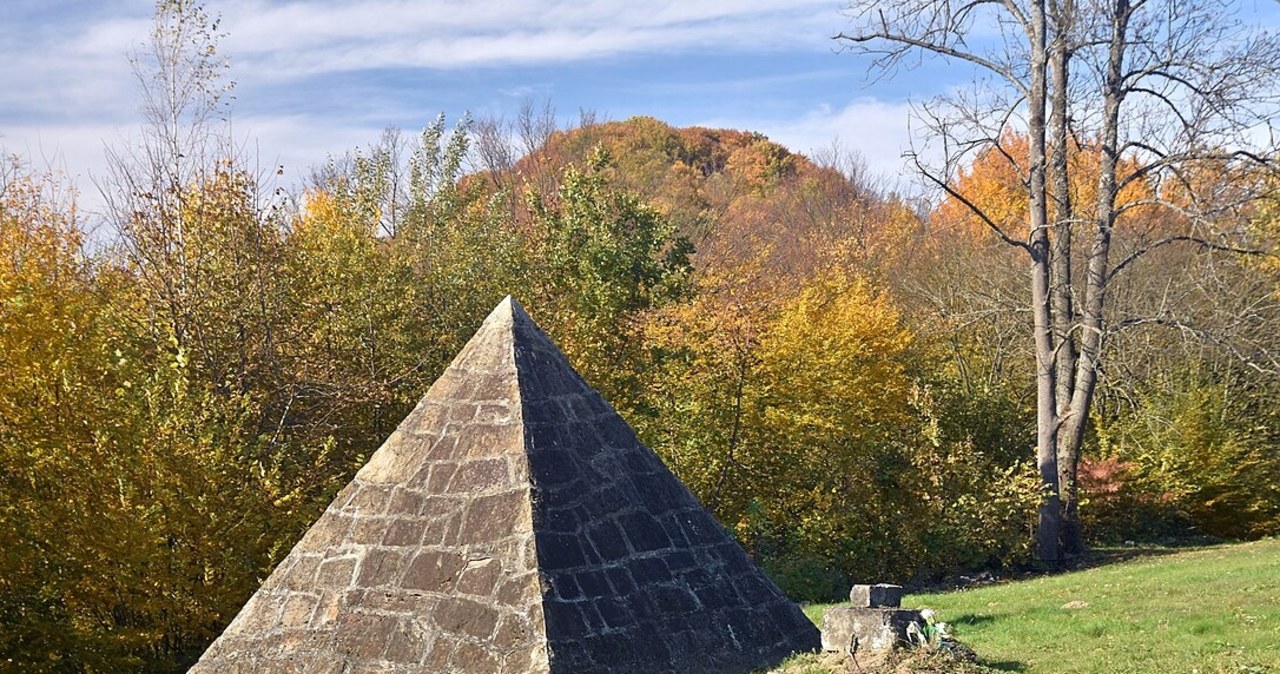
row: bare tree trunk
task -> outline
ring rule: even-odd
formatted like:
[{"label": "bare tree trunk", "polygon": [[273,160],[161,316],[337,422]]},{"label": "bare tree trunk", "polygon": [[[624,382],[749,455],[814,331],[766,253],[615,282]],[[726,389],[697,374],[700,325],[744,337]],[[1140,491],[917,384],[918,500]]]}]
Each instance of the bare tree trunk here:
[{"label": "bare tree trunk", "polygon": [[1037,462],[1044,492],[1039,510],[1036,536],[1038,560],[1052,566],[1060,562],[1060,528],[1061,518],[1058,488],[1057,443],[1058,425],[1054,338],[1051,305],[1050,237],[1048,229],[1046,179],[1046,29],[1045,0],[1035,0],[1031,5],[1031,29],[1029,111],[1029,223],[1032,303],[1036,360],[1037,418]]},{"label": "bare tree trunk", "polygon": [[[1049,89],[1050,167],[1054,213],[1052,272],[1052,304],[1054,331],[1056,341],[1056,400],[1061,418],[1067,415],[1066,404],[1072,399],[1078,355],[1075,331],[1076,320],[1072,262],[1072,233],[1075,215],[1071,191],[1069,155],[1071,141],[1068,98],[1070,60],[1074,46],[1073,25],[1076,10],[1074,0],[1050,0],[1050,12],[1054,33],[1048,47],[1049,70],[1053,81]],[[1061,433],[1067,428],[1063,424],[1059,430],[1057,453],[1058,483],[1062,509],[1061,538],[1062,552],[1065,557],[1078,557],[1086,551],[1078,510],[1077,471],[1080,445],[1072,442]]]},{"label": "bare tree trunk", "polygon": [[[1113,228],[1117,212],[1117,166],[1119,158],[1119,114],[1124,95],[1123,67],[1131,7],[1128,0],[1115,0],[1111,22],[1111,33],[1103,91],[1103,112],[1100,142],[1101,158],[1094,239],[1089,255],[1082,322],[1081,351],[1076,368],[1075,385],[1063,432],[1064,451],[1069,451],[1073,461],[1077,463],[1096,387],[1099,361],[1104,327],[1105,294],[1110,270],[1109,259]],[[1070,469],[1075,472],[1074,462]]]}]

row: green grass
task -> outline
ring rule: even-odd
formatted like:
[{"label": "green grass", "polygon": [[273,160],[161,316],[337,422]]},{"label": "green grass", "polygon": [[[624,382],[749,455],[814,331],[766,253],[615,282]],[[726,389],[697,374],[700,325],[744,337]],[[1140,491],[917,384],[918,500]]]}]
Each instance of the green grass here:
[{"label": "green grass", "polygon": [[[983,663],[996,669],[1037,674],[1176,674],[1280,674],[1280,539],[1152,555],[1082,571],[954,592],[907,596],[903,606],[935,608],[961,641],[974,649]],[[806,612],[819,623],[823,606],[812,606]]]}]

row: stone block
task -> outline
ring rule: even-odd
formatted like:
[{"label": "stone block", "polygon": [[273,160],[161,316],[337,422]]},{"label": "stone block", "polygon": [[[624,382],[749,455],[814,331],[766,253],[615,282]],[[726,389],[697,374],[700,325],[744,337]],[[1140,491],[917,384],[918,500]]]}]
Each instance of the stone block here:
[{"label": "stone block", "polygon": [[823,651],[850,653],[883,652],[907,643],[906,630],[911,623],[920,620],[920,613],[916,610],[885,608],[864,608],[832,607],[824,612],[821,633]]},{"label": "stone block", "polygon": [[466,566],[466,562],[459,553],[434,550],[423,550],[414,557],[407,570],[402,581],[402,587],[411,590],[422,590],[434,592],[451,592],[455,582]]},{"label": "stone block", "polygon": [[850,601],[853,608],[899,608],[904,589],[899,585],[885,584],[875,584],[873,585],[853,585],[850,594]]}]

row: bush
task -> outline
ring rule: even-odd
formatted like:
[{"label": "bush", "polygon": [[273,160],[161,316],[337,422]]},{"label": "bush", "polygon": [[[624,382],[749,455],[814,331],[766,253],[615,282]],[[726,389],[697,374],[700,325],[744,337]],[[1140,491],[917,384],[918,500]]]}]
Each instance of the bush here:
[{"label": "bush", "polygon": [[1098,459],[1085,457],[1079,467],[1080,509],[1084,531],[1088,539],[1097,543],[1112,544],[1127,541],[1151,542],[1183,537],[1193,532],[1194,525],[1190,518],[1179,508],[1172,495],[1160,492],[1143,483],[1140,469],[1136,464],[1115,458]]},{"label": "bush", "polygon": [[1166,383],[1140,400],[1140,405],[1113,426],[1100,432],[1103,457],[1094,464],[1095,470],[1111,473],[1091,476],[1089,517],[1098,528],[1096,536],[1120,534],[1129,538],[1160,533],[1206,535],[1250,540],[1280,532],[1280,455],[1275,450],[1280,424],[1265,391],[1241,396],[1232,384],[1188,379]]},{"label": "bush", "polygon": [[847,599],[851,582],[843,573],[832,567],[829,561],[815,556],[800,553],[759,559],[760,566],[779,588],[792,600],[820,603],[830,603]]}]

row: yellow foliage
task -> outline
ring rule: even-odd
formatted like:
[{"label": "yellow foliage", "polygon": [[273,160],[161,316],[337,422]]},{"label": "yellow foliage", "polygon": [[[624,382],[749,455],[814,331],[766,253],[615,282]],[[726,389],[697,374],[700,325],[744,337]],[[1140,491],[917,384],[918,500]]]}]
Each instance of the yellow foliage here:
[{"label": "yellow foliage", "polygon": [[71,360],[80,357],[69,348],[86,327],[91,298],[87,297],[86,267],[80,255],[81,234],[76,226],[74,210],[59,208],[47,198],[53,181],[20,175],[0,185],[0,372],[6,373],[0,380],[0,419],[19,424],[46,403],[59,400],[67,385],[61,374]]},{"label": "yellow foliage", "polygon": [[789,295],[757,294],[760,285],[744,282],[759,268],[749,264],[701,278],[695,301],[666,311],[650,325],[646,337],[670,355],[650,391],[658,418],[640,430],[721,520],[734,524],[740,539],[758,555],[778,554],[777,545],[838,562],[843,569],[879,563],[849,549],[888,530],[882,508],[895,520],[914,510],[910,490],[889,485],[906,477],[892,466],[908,467],[900,439],[915,432],[909,404],[913,337],[890,296],[866,280],[829,267]]},{"label": "yellow foliage", "polygon": [[204,644],[240,604],[268,562],[273,546],[297,524],[285,504],[294,493],[282,476],[283,457],[266,452],[257,436],[262,417],[258,391],[246,392],[239,386],[267,378],[254,368],[261,326],[250,319],[272,311],[264,278],[271,253],[241,182],[229,173],[185,194],[181,212],[139,213],[129,243],[137,256],[128,267],[105,255],[92,267],[82,257],[73,211],[48,198],[48,183],[24,177],[5,182],[0,193],[0,369],[0,520],[0,659],[21,671],[134,671],[173,671],[188,651]]},{"label": "yellow foliage", "polygon": [[888,504],[876,476],[900,449],[895,440],[910,432],[907,399],[911,388],[907,368],[912,337],[890,298],[864,280],[836,271],[828,271],[815,278],[776,313],[760,343],[758,373],[760,385],[743,462],[752,478],[751,496],[765,504],[764,516],[777,522],[796,520],[800,547],[833,559],[844,534],[875,529],[867,511]]},{"label": "yellow foliage", "polygon": [[1274,288],[1273,296],[1280,299],[1280,195],[1275,192],[1275,181],[1273,181],[1269,198],[1262,201],[1253,217],[1249,227],[1250,233],[1268,253],[1249,260],[1261,273],[1266,274]]},{"label": "yellow foliage", "polygon": [[765,299],[757,294],[760,285],[746,281],[760,270],[748,264],[731,270],[718,269],[698,274],[691,299],[650,314],[641,327],[643,340],[658,357],[637,406],[652,413],[632,419],[643,439],[660,451],[673,470],[724,520],[737,517],[742,508],[741,454],[750,405],[759,397],[759,337],[769,314]]},{"label": "yellow foliage", "polygon": [[911,343],[911,332],[902,325],[899,312],[885,293],[876,291],[864,280],[850,278],[842,272],[828,272],[816,279],[780,311],[761,347],[761,365],[773,381],[768,391],[773,417],[794,430],[821,436],[864,439],[868,429],[903,421],[908,386],[902,359]]}]

